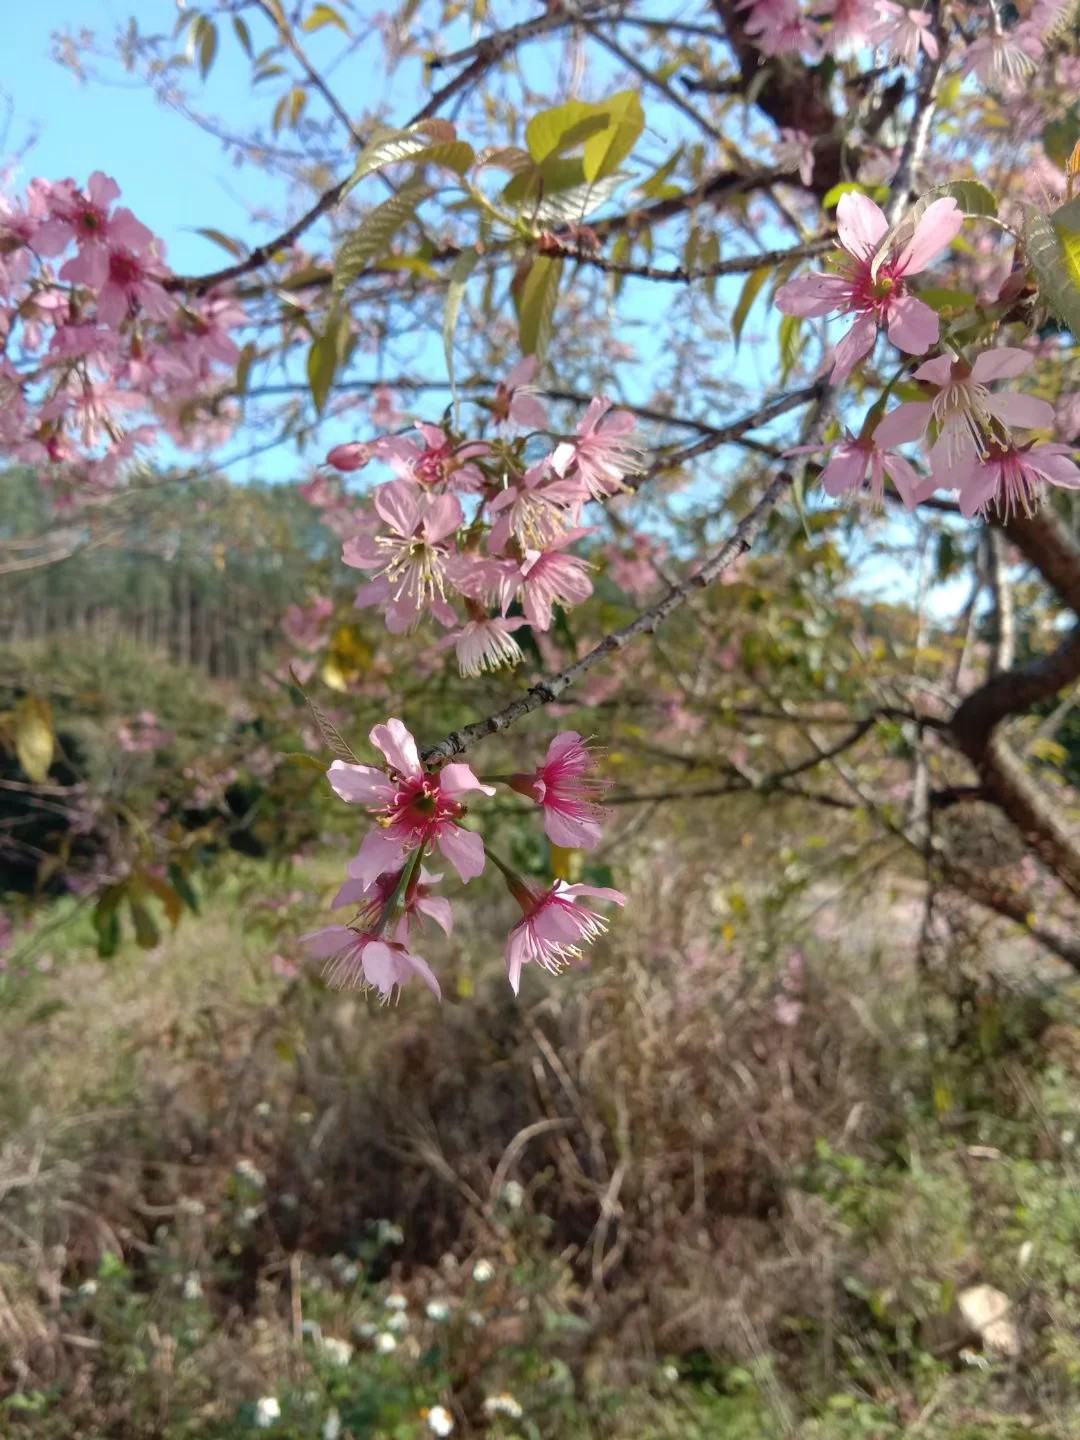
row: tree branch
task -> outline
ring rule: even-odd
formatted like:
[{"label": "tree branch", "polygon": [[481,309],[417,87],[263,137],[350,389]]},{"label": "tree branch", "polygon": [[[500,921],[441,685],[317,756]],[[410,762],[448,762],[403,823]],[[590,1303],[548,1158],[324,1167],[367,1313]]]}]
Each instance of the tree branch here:
[{"label": "tree branch", "polygon": [[739,524],[723,546],[691,576],[671,588],[659,602],[639,614],[632,622],[607,636],[589,652],[550,680],[541,681],[504,708],[449,735],[437,743],[422,750],[421,757],[428,766],[463,753],[484,737],[501,732],[523,716],[544,705],[552,703],[601,660],[621,649],[640,635],[653,633],[668,616],[694,593],[710,584],[753,545],[775,507],[791,485],[791,476],[785,472],[774,478],[761,498]]}]

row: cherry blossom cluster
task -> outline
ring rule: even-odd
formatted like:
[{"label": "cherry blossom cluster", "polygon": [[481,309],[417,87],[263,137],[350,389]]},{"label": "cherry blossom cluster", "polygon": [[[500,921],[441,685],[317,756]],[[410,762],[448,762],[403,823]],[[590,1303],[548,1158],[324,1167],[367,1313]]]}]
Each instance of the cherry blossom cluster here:
[{"label": "cherry blossom cluster", "polygon": [[[508,935],[505,954],[510,985],[517,994],[524,965],[535,964],[553,973],[583,961],[582,947],[606,931],[607,923],[586,900],[624,903],[625,897],[614,889],[558,881],[547,887],[526,880],[492,853],[476,829],[466,828],[466,796],[496,794],[495,784],[482,781],[466,763],[451,763],[434,772],[423,767],[414,738],[400,719],[392,718],[370,731],[370,742],[384,756],[385,768],[334,760],[328,771],[329,782],[341,800],[363,807],[375,823],[365,834],[332,907],[354,907],[350,923],[327,926],[303,938],[310,954],[326,962],[325,975],[331,985],[369,987],[386,999],[417,977],[439,997],[439,980],[415,947],[425,920],[432,920],[448,935],[453,927],[450,902],[434,890],[443,877],[428,871],[423,863],[437,851],[465,884],[481,876],[490,857],[523,913]],[[592,849],[599,843],[604,816],[601,800],[608,785],[597,772],[595,754],[577,732],[565,731],[553,738],[541,766],[498,780],[542,808],[546,833],[554,845]]]},{"label": "cherry blossom cluster", "polygon": [[[634,440],[635,417],[599,397],[592,400],[575,434],[550,445],[547,411],[528,386],[535,372],[535,359],[519,362],[488,403],[497,434],[492,440],[464,438],[441,426],[420,422],[415,432],[338,445],[327,454],[327,464],[346,474],[378,461],[388,466],[396,478],[374,488],[370,508],[353,506],[340,488],[320,477],[304,491],[343,540],[344,564],[370,573],[356,595],[356,606],[381,608],[389,631],[404,634],[429,615],[450,631],[441,644],[455,648],[462,675],[473,676],[520,662],[522,653],[513,633],[525,623],[540,632],[551,629],[554,607],[578,605],[592,593],[588,562],[570,549],[593,530],[580,524],[585,505],[625,490],[625,478],[641,469],[641,453]],[[526,458],[537,445],[545,452],[537,458]]]},{"label": "cherry blossom cluster", "polygon": [[[857,437],[850,432],[828,446],[836,451],[821,475],[826,492],[834,496],[867,492],[877,504],[883,500],[886,475],[909,509],[940,491],[957,492],[961,512],[968,518],[994,509],[1006,515],[1035,508],[1045,484],[1080,489],[1080,473],[1068,445],[1018,436],[1017,431],[1051,430],[1056,415],[1052,404],[1033,395],[990,389],[997,382],[1015,379],[1031,368],[1035,357],[1025,350],[1003,345],[973,353],[950,342],[947,351],[922,362],[910,377],[920,384],[926,398],[906,402],[885,414],[889,391],[871,408]],[[775,300],[782,313],[801,316],[851,315],[851,327],[835,347],[831,378],[838,385],[873,351],[880,329],[906,355],[921,356],[941,342],[940,317],[911,290],[910,278],[926,269],[955,239],[966,218],[953,198],[936,199],[919,216],[892,227],[878,205],[860,193],[842,195],[837,208],[840,254],[832,271],[802,276],[780,287]],[[927,448],[928,475],[921,475],[895,447],[916,441]]]},{"label": "cherry blossom cluster", "polygon": [[[845,56],[864,48],[876,49],[887,62],[913,67],[922,52],[932,60],[939,60],[941,48],[932,11],[886,0],[769,0],[738,0],[736,9],[744,12],[745,37],[768,57],[793,52],[815,60],[826,54]],[[1010,28],[1003,27],[999,6],[991,5],[969,18],[984,20],[984,28],[972,38],[966,10],[964,33],[956,32],[963,51],[963,72],[974,75],[985,85],[1008,91],[1023,83],[1043,55],[1047,39],[1061,21],[1068,8],[1061,0],[1039,0],[1027,15]]]},{"label": "cherry blossom cluster", "polygon": [[239,351],[230,333],[246,319],[237,302],[213,293],[183,302],[168,291],[163,244],[127,208],[116,205],[120,192],[117,183],[98,170],[83,189],[70,179],[52,183],[35,178],[19,201],[0,198],[0,457],[42,467],[53,480],[105,489],[114,486],[127,463],[164,433],[176,443],[196,448],[219,442],[232,428],[218,401],[232,383]]}]

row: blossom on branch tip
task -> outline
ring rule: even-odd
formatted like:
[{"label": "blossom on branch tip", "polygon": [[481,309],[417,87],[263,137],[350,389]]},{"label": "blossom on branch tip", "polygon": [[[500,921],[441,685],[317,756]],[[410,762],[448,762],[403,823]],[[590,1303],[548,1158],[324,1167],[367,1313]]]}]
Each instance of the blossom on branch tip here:
[{"label": "blossom on branch tip", "polygon": [[939,42],[933,32],[933,16],[930,11],[908,8],[891,0],[878,0],[877,9],[881,19],[869,32],[871,45],[885,47],[888,57],[909,66],[914,65],[921,47],[930,59],[937,59],[940,52]]},{"label": "blossom on branch tip", "polygon": [[464,520],[461,504],[454,495],[422,495],[408,481],[400,480],[378,487],[374,495],[374,507],[390,533],[356,535],[345,542],[341,556],[346,565],[378,571],[375,578],[357,592],[356,605],[383,605],[387,627],[393,633],[401,633],[414,627],[428,608],[445,624],[454,624],[455,615],[447,600],[447,589],[451,584],[448,541]]},{"label": "blossom on branch tip", "polygon": [[972,363],[940,355],[918,366],[913,378],[937,388],[933,400],[905,402],[881,419],[875,432],[878,443],[888,447],[922,438],[932,424],[938,431],[929,453],[931,468],[939,488],[958,488],[967,472],[995,444],[1009,445],[1012,426],[1047,428],[1054,424],[1053,406],[1037,397],[1010,391],[994,393],[988,388],[996,380],[1014,378],[1030,368],[1034,358],[1026,351],[1004,346],[982,352]]},{"label": "blossom on branch tip", "polygon": [[1023,447],[991,445],[985,457],[976,460],[966,475],[959,480],[959,507],[967,519],[994,509],[1005,518],[1017,512],[1029,515],[1037,508],[1045,484],[1071,489],[1080,489],[1080,470],[1072,457],[1072,447],[1058,443],[1042,443]]},{"label": "blossom on branch tip", "polygon": [[559,477],[567,477],[570,472],[591,499],[602,500],[626,487],[622,483],[626,475],[640,472],[642,451],[630,438],[636,427],[635,416],[628,411],[612,410],[612,401],[597,396],[590,403],[578,427],[578,439],[559,444],[551,458],[551,467]]},{"label": "blossom on branch tip", "polygon": [[559,734],[550,742],[544,762],[534,772],[515,774],[510,781],[512,788],[543,806],[545,832],[553,844],[568,848],[592,849],[599,843],[605,813],[598,802],[599,798],[609,787],[609,782],[596,774],[595,754],[576,731],[567,731]]},{"label": "blossom on branch tip", "polygon": [[313,957],[327,961],[324,973],[327,983],[336,988],[371,987],[385,1000],[415,976],[423,980],[437,997],[441,997],[438,980],[423,958],[410,952],[404,944],[389,940],[375,933],[359,931],[347,926],[331,925],[300,938]]},{"label": "blossom on branch tip", "polygon": [[933,201],[919,218],[905,244],[895,254],[897,239],[891,240],[887,217],[875,203],[862,194],[849,192],[841,197],[837,209],[839,242],[846,255],[837,272],[805,275],[780,287],[776,293],[776,306],[785,314],[820,317],[832,314],[854,314],[854,325],[836,347],[831,378],[834,385],[845,379],[857,362],[872,351],[879,326],[885,325],[890,341],[908,354],[922,354],[939,339],[940,323],[935,311],[907,291],[907,277],[922,271],[958,234],[966,218],[951,196]]},{"label": "blossom on branch tip", "polygon": [[545,407],[532,390],[531,386],[537,367],[537,357],[533,355],[524,358],[513,367],[504,379],[497,383],[493,411],[497,425],[512,423],[523,428],[537,430],[546,428],[548,424],[548,415]]},{"label": "blossom on branch tip", "polygon": [[592,942],[606,931],[608,922],[579,901],[584,897],[625,905],[626,896],[615,889],[578,884],[571,885],[559,880],[548,890],[538,891],[522,882],[511,883],[510,887],[523,911],[523,918],[510,932],[505,953],[510,984],[515,994],[519,991],[522,967],[526,964],[535,963],[556,975],[568,964],[583,962],[581,946]]},{"label": "blossom on branch tip", "polygon": [[566,530],[549,542],[543,551],[527,551],[520,569],[519,583],[523,593],[523,607],[530,626],[542,631],[550,629],[554,603],[568,605],[582,603],[593,591],[587,572],[589,567],[586,561],[576,556],[560,553],[564,548],[591,531],[587,529]]},{"label": "blossom on branch tip", "polygon": [[459,797],[475,790],[492,796],[495,788],[481,783],[466,763],[446,764],[437,774],[428,774],[421,765],[415,741],[401,720],[394,718],[370,731],[370,742],[385,755],[391,774],[374,767],[335,760],[327,772],[332,788],[345,802],[363,804],[380,824],[366,835],[348,871],[351,877],[371,886],[381,874],[400,868],[406,857],[418,848],[427,853],[436,846],[465,882],[479,875],[484,867],[484,849],[481,837],[457,824],[464,812]]},{"label": "blossom on branch tip", "polygon": [[439,648],[455,647],[461,676],[474,678],[486,672],[493,672],[504,667],[515,667],[523,658],[520,647],[511,633],[526,623],[522,617],[491,616],[471,619],[459,630],[441,639],[438,643]]}]

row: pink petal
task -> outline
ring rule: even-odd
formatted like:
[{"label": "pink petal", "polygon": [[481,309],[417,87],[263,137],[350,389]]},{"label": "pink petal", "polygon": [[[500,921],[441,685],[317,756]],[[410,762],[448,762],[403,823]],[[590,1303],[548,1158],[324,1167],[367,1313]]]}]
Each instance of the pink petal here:
[{"label": "pink petal", "polygon": [[417,899],[414,906],[418,911],[430,917],[441,927],[445,934],[450,935],[453,927],[453,917],[451,904],[446,898],[438,896],[428,896]]},{"label": "pink petal", "polygon": [[911,354],[922,354],[938,341],[940,330],[939,317],[930,307],[913,296],[904,296],[889,306],[888,331],[889,340],[900,349]]},{"label": "pink petal", "polygon": [[379,516],[402,537],[412,536],[418,528],[421,519],[416,489],[409,481],[397,480],[378,487],[374,492],[373,503]]},{"label": "pink petal", "polygon": [[869,260],[889,228],[887,218],[880,208],[868,197],[858,192],[847,192],[841,197],[837,207],[838,232],[841,245],[851,254],[861,259]]},{"label": "pink petal", "polygon": [[381,751],[392,768],[404,777],[414,777],[422,774],[416,743],[410,732],[399,718],[391,718],[383,725],[376,725],[369,733],[370,742]]},{"label": "pink petal", "polygon": [[[901,456],[886,455],[881,458],[886,472],[892,481],[906,509],[913,510],[921,499],[927,498],[921,491],[923,480],[906,458]],[[931,493],[936,486],[932,484]]]},{"label": "pink petal", "polygon": [[833,384],[839,384],[849,375],[855,364],[873,349],[877,332],[877,324],[872,314],[859,317],[834,351],[834,362],[831,378]]},{"label": "pink petal", "polygon": [[441,991],[438,980],[428,964],[423,958],[410,952],[406,952],[399,957],[403,964],[426,983],[436,997],[441,1000]]},{"label": "pink petal", "polygon": [[484,868],[485,860],[483,840],[479,834],[465,830],[455,824],[448,824],[441,828],[437,841],[439,849],[456,870],[463,882],[467,882],[481,874]]},{"label": "pink petal", "polygon": [[1067,446],[1038,446],[1028,453],[1027,460],[1037,471],[1053,484],[1067,488],[1080,488],[1080,470],[1070,456]]},{"label": "pink petal", "polygon": [[612,888],[591,886],[586,884],[560,885],[559,892],[562,896],[573,897],[584,895],[613,902],[623,906],[627,903],[625,894]]},{"label": "pink petal", "polygon": [[965,217],[954,198],[944,197],[930,204],[919,220],[910,241],[902,251],[897,262],[896,269],[899,275],[918,273],[926,268],[933,259],[950,244],[962,227]]},{"label": "pink petal", "polygon": [[829,495],[835,497],[859,488],[862,483],[866,472],[868,457],[866,450],[857,445],[853,444],[842,449],[831,459],[822,472],[822,484]]},{"label": "pink petal", "polygon": [[384,804],[393,799],[396,788],[384,773],[374,767],[353,764],[336,759],[330,766],[327,773],[331,785],[337,795],[346,802],[378,806]]},{"label": "pink petal", "polygon": [[365,887],[373,885],[380,875],[396,870],[402,865],[408,850],[407,838],[399,832],[376,827],[366,834],[356,856],[349,862],[348,873],[351,878],[362,881]]},{"label": "pink petal", "polygon": [[932,408],[930,403],[918,401],[902,404],[879,421],[874,432],[874,444],[881,448],[891,448],[899,444],[918,440],[925,432],[931,418]]},{"label": "pink petal", "polygon": [[305,946],[313,957],[323,959],[335,958],[355,943],[357,939],[356,933],[347,927],[339,925],[332,925],[300,937],[300,943]]},{"label": "pink petal", "polygon": [[1004,346],[982,352],[975,360],[972,366],[972,379],[981,384],[988,384],[995,380],[1013,378],[1027,371],[1033,363],[1033,356],[1027,352],[1013,347]]},{"label": "pink petal", "polygon": [[519,993],[522,966],[529,958],[529,947],[525,922],[521,921],[510,933],[505,953],[509,982],[515,996]]},{"label": "pink petal", "polygon": [[776,306],[782,313],[803,316],[823,316],[846,307],[851,298],[852,290],[850,282],[840,275],[812,273],[789,282],[778,288],[775,297]]},{"label": "pink petal", "polygon": [[602,827],[596,820],[584,817],[574,817],[556,809],[546,808],[544,814],[544,827],[549,840],[555,845],[571,849],[575,848],[594,849],[602,837]]},{"label": "pink petal", "polygon": [[1030,395],[1014,392],[1005,392],[990,397],[986,403],[987,410],[1009,425],[1031,428],[1053,428],[1055,421],[1055,411],[1049,402]]},{"label": "pink petal", "polygon": [[364,946],[362,953],[362,966],[365,981],[376,989],[384,999],[388,998],[396,985],[401,981],[399,953],[383,942],[379,941],[371,941]]},{"label": "pink petal", "polygon": [[953,363],[949,357],[942,355],[922,363],[914,372],[914,378],[942,387],[950,383],[952,373]]},{"label": "pink petal", "polygon": [[440,794],[454,800],[462,794],[477,791],[490,795],[496,794],[495,787],[481,783],[467,763],[453,763],[445,766],[438,774]]},{"label": "pink petal", "polygon": [[426,539],[434,545],[456,530],[463,522],[464,517],[461,505],[457,498],[451,494],[430,498],[423,522],[423,532]]},{"label": "pink petal", "polygon": [[359,880],[347,879],[341,886],[330,905],[330,909],[336,909],[348,904],[357,904],[366,898],[370,892],[369,887]]}]

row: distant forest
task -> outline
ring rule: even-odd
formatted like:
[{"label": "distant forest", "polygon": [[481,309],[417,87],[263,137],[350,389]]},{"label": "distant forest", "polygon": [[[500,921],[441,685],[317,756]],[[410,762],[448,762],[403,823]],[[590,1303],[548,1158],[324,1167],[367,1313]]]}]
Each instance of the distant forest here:
[{"label": "distant forest", "polygon": [[48,523],[48,499],[31,470],[13,470],[0,475],[0,542],[4,542],[5,563],[0,571],[0,639],[10,642],[46,639],[54,635],[128,636],[178,663],[197,667],[216,678],[247,679],[259,672],[261,658],[280,640],[280,619],[288,601],[298,599],[318,569],[325,579],[327,559],[336,555],[339,544],[292,485],[233,485],[219,479],[173,487],[166,476],[155,484],[128,491],[57,530],[54,518],[45,543],[40,539]]}]

